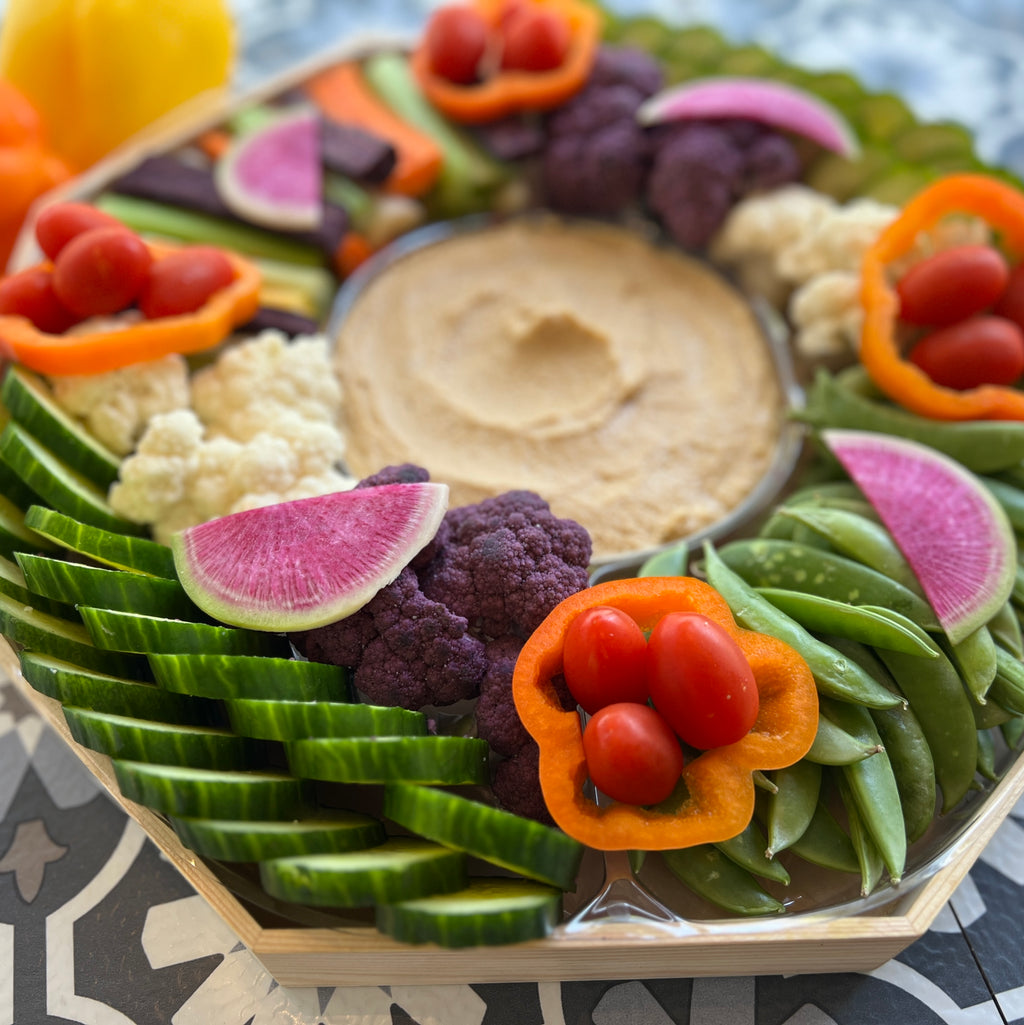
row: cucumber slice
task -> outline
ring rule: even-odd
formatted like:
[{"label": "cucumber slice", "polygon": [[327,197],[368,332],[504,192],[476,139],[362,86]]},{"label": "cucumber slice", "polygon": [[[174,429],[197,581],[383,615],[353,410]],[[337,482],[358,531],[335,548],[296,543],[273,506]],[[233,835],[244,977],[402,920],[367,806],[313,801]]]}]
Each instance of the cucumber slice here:
[{"label": "cucumber slice", "polygon": [[79,610],[86,628],[97,647],[117,651],[146,654],[157,653],[217,652],[226,654],[281,656],[287,649],[287,641],[282,636],[218,625],[151,616],[81,605]]},{"label": "cucumber slice", "polygon": [[235,771],[184,767],[115,759],[112,764],[121,792],[126,798],[169,816],[235,820],[286,820],[313,806],[314,794],[313,785],[308,781],[275,772],[252,770]]},{"label": "cucumber slice", "polygon": [[141,574],[178,580],[171,549],[150,539],[128,535],[87,524],[67,515],[40,505],[32,505],[26,510],[25,525],[57,545],[111,567],[136,572]]},{"label": "cucumber slice", "polygon": [[286,741],[286,750],[291,770],[298,776],[327,781],[369,783],[408,782],[456,785],[489,782],[489,745],[483,739],[455,736],[424,736],[420,737],[321,738]]},{"label": "cucumber slice", "polygon": [[344,702],[347,698],[347,673],[342,667],[281,657],[265,657],[211,653],[169,654],[150,653],[149,664],[158,683],[169,691],[219,699],[280,699],[303,702]]},{"label": "cucumber slice", "polygon": [[120,713],[136,718],[171,723],[199,725],[215,724],[222,720],[221,706],[215,702],[168,692],[148,681],[126,678],[84,669],[64,660],[35,652],[22,651],[19,656],[23,676],[35,690],[65,704],[100,711]]},{"label": "cucumber slice", "polygon": [[21,603],[64,619],[75,620],[79,618],[73,606],[61,601],[51,599],[29,589],[27,579],[18,564],[0,555],[0,592]]},{"label": "cucumber slice", "polygon": [[54,600],[119,611],[129,611],[152,616],[177,619],[206,619],[205,615],[192,601],[179,583],[166,578],[143,575],[135,572],[104,567],[97,567],[62,559],[24,553],[15,555],[17,562],[24,574],[28,585],[35,593]]},{"label": "cucumber slice", "polygon": [[0,593],[0,632],[15,645],[63,659],[81,667],[131,678],[147,675],[146,662],[127,654],[109,652],[93,644],[88,631],[83,624],[58,617],[18,602],[6,595]]},{"label": "cucumber slice", "polygon": [[264,822],[179,818],[172,818],[171,823],[184,845],[201,856],[223,861],[252,862],[309,854],[348,852],[376,846],[384,842],[386,837],[382,823],[371,816],[345,810],[332,811],[324,810],[313,817],[290,821],[268,821]]},{"label": "cucumber slice", "polygon": [[[7,463],[0,459],[0,493],[21,510],[26,510],[30,505],[40,503],[40,498],[14,471]],[[0,419],[0,430],[9,420]],[[0,406],[0,412],[4,412],[2,406]]]},{"label": "cucumber slice", "polygon": [[319,737],[400,736],[426,735],[427,719],[423,713],[396,707],[322,701],[232,699],[226,702],[227,711],[233,730],[244,736],[280,741]]},{"label": "cucumber slice", "polygon": [[44,380],[22,367],[13,364],[7,371],[0,389],[0,398],[14,420],[25,428],[26,432],[48,448],[56,456],[75,468],[97,487],[106,490],[119,476],[120,458],[94,437],[72,416],[59,405]]},{"label": "cucumber slice", "polygon": [[573,890],[584,850],[583,845],[559,830],[457,794],[427,787],[404,784],[389,784],[385,789],[383,815],[413,833],[460,850],[489,863],[565,890]]},{"label": "cucumber slice", "polygon": [[12,420],[4,429],[0,437],[0,455],[33,491],[38,493],[45,503],[62,512],[83,522],[124,534],[141,535],[147,531],[146,525],[131,522],[115,514],[107,502],[105,492],[49,450],[17,423]]},{"label": "cucumber slice", "polygon": [[4,495],[0,493],[0,556],[11,560],[17,552],[24,551],[31,552],[53,550],[53,545],[43,536],[27,526],[25,513]]},{"label": "cucumber slice", "polygon": [[403,943],[434,943],[447,948],[502,945],[542,938],[550,934],[561,919],[562,903],[560,890],[531,880],[473,878],[466,889],[451,894],[438,894],[392,904],[380,904],[375,912],[377,929]]},{"label": "cucumber slice", "polygon": [[464,888],[468,882],[464,854],[420,838],[402,837],[390,839],[366,851],[332,854],[321,854],[269,860],[260,863],[260,877],[265,891],[278,899],[316,906],[357,907],[407,900],[436,893],[450,893]]},{"label": "cucumber slice", "polygon": [[66,705],[63,710],[72,736],[81,745],[115,758],[197,768],[238,770],[257,767],[263,762],[262,749],[257,742],[239,736],[229,730],[206,726],[190,726],[170,724]]}]

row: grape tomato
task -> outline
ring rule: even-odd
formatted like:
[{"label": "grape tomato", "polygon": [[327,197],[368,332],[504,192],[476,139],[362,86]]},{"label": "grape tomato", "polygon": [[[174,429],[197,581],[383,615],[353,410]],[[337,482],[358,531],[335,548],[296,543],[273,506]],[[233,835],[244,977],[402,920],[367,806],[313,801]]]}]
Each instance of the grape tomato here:
[{"label": "grape tomato", "polygon": [[77,202],[64,202],[51,205],[41,211],[36,222],[35,229],[36,239],[42,251],[51,261],[56,259],[59,253],[71,239],[90,229],[102,227],[123,227],[119,221],[111,215],[89,204]]},{"label": "grape tomato", "polygon": [[900,316],[905,323],[920,326],[943,327],[972,316],[987,309],[1000,298],[1009,278],[1009,268],[1003,256],[990,245],[963,245],[941,251],[912,266],[896,284]]},{"label": "grape tomato", "polygon": [[535,4],[524,4],[509,13],[503,27],[503,39],[501,65],[503,69],[541,72],[553,70],[561,65],[565,60],[571,45],[572,33],[568,20],[557,11],[545,9]]},{"label": "grape tomato", "polygon": [[0,280],[0,314],[25,316],[39,331],[51,334],[61,334],[75,324],[78,318],[61,303],[54,290],[52,270],[44,267],[33,267],[10,275]]},{"label": "grape tomato", "polygon": [[1001,295],[992,312],[997,315],[1013,321],[1024,331],[1024,262],[1017,265],[1011,270],[1008,281]]},{"label": "grape tomato", "polygon": [[974,388],[986,384],[1010,386],[1024,375],[1024,331],[1012,321],[999,316],[977,316],[954,324],[931,333],[916,343],[909,353],[908,359],[926,373],[935,384],[958,390]]},{"label": "grape tomato", "polygon": [[651,632],[647,652],[647,680],[652,702],[685,743],[702,750],[734,743],[746,735],[755,723],[759,709],[759,696],[753,671],[740,646],[721,625],[699,613],[675,612],[662,617]]},{"label": "grape tomato", "polygon": [[131,305],[140,293],[146,281],[152,260],[149,250],[139,236],[122,226],[93,228],[75,236],[63,247],[54,262],[54,288],[61,302],[81,318],[117,313]]},{"label": "grape tomato", "polygon": [[648,698],[646,678],[646,637],[637,623],[626,612],[611,606],[595,606],[580,613],[569,625],[563,644],[563,673],[568,689],[583,710],[592,714],[608,704],[627,701],[645,703]]},{"label": "grape tomato", "polygon": [[598,790],[617,801],[639,805],[655,804],[667,798],[676,786],[684,766],[684,755],[677,738],[671,727],[659,713],[648,705],[631,702],[620,702],[604,706],[588,722],[583,733],[583,749],[590,778]]},{"label": "grape tomato", "polygon": [[203,306],[214,293],[230,284],[234,277],[234,271],[228,258],[223,251],[211,246],[188,246],[161,258],[153,263],[138,299],[139,309],[149,319],[191,313]]},{"label": "grape tomato", "polygon": [[454,4],[438,8],[429,19],[425,31],[424,41],[431,68],[439,76],[457,84],[470,84],[477,80],[479,67],[489,47],[490,29],[482,15],[472,7]]}]

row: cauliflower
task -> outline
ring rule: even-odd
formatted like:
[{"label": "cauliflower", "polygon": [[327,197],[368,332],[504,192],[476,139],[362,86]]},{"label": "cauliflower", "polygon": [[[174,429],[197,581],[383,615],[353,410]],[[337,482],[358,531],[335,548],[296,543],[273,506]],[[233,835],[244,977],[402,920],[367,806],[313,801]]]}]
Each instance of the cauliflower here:
[{"label": "cauliflower", "polygon": [[863,319],[857,275],[846,271],[827,271],[813,277],[794,291],[789,303],[789,314],[796,336],[796,343],[801,353],[810,357],[827,357],[855,351],[858,345]]},{"label": "cauliflower", "polygon": [[54,376],[49,379],[56,401],[70,414],[79,418],[93,435],[117,455],[124,456],[133,451],[151,417],[190,406],[187,363],[182,355],[172,354],[160,359],[136,364],[100,374]]}]

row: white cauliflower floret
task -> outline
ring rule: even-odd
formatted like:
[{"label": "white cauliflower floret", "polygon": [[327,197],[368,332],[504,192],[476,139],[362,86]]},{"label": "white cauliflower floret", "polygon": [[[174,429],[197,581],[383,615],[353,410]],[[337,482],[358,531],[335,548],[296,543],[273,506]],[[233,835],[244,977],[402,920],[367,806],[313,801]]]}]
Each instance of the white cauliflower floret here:
[{"label": "white cauliflower floret", "polygon": [[183,356],[172,354],[162,358],[95,375],[70,375],[54,376],[49,379],[56,401],[68,412],[81,420],[91,433],[117,455],[124,456],[132,451],[150,419],[156,415],[188,407],[190,403],[187,365]]},{"label": "white cauliflower floret", "polygon": [[787,310],[795,332],[794,343],[800,354],[810,357],[824,357],[846,353],[857,348],[863,321],[863,313],[859,296],[859,276],[847,271],[828,271],[814,277],[794,291]]}]

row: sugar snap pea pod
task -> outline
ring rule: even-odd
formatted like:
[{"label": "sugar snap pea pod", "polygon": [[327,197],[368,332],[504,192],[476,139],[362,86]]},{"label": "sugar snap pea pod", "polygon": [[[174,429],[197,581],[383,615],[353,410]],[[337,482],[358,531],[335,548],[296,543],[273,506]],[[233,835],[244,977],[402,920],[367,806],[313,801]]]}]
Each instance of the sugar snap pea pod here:
[{"label": "sugar snap pea pod", "polygon": [[997,781],[999,777],[995,763],[995,745],[994,738],[991,732],[987,730],[978,730],[978,752],[977,771],[983,778],[993,782]]},{"label": "sugar snap pea pod", "polygon": [[790,846],[790,850],[804,861],[829,869],[856,874],[860,874],[860,865],[850,837],[836,820],[824,801],[819,801],[810,822],[801,837]]},{"label": "sugar snap pea pod", "polygon": [[684,576],[687,572],[689,553],[689,545],[684,541],[669,546],[646,559],[641,565],[637,573],[638,577],[659,576]]},{"label": "sugar snap pea pod", "polygon": [[811,670],[820,693],[872,707],[887,707],[900,703],[900,699],[835,650],[819,640],[761,596],[721,559],[710,542],[704,542],[705,568],[708,580],[728,604],[738,623],[748,629],[772,635],[788,644],[802,655]]},{"label": "sugar snap pea pod", "polygon": [[1012,604],[1020,611],[1024,613],[1024,565],[1019,564],[1016,568],[1015,577],[1010,599]]},{"label": "sugar snap pea pod", "polygon": [[1005,512],[1010,523],[1014,530],[1024,530],[1024,488],[1004,478],[998,478],[981,475],[978,479],[996,500]]},{"label": "sugar snap pea pod", "polygon": [[882,877],[885,867],[881,854],[865,824],[859,810],[851,788],[841,774],[836,781],[846,811],[850,838],[860,866],[861,880],[861,896],[868,896],[876,888]]},{"label": "sugar snap pea pod", "polygon": [[932,648],[913,630],[874,607],[854,605],[807,593],[777,588],[757,588],[758,593],[807,629],[815,633],[826,633],[846,637],[879,647],[886,647],[923,657],[934,657]]},{"label": "sugar snap pea pod", "polygon": [[1024,640],[1019,621],[1011,603],[1007,601],[994,615],[987,625],[994,641],[1012,654],[1019,658],[1024,657]]},{"label": "sugar snap pea pod", "polygon": [[752,916],[781,913],[784,909],[783,904],[764,890],[752,874],[732,861],[713,844],[701,844],[690,848],[661,852],[664,862],[673,875],[696,894],[721,908],[743,915]]},{"label": "sugar snap pea pod", "polygon": [[[957,643],[945,642],[949,654],[960,673],[966,687],[977,702],[983,705],[997,671],[997,658],[995,642],[987,626],[983,625]],[[940,638],[940,644],[945,640]]]},{"label": "sugar snap pea pod", "polygon": [[[899,792],[894,771],[887,754],[884,750],[873,757],[838,768],[849,788],[862,823],[876,845],[891,879],[896,883],[901,879],[906,864],[907,840]],[[867,743],[881,744],[880,738],[868,709],[848,703],[832,702],[823,697],[822,705],[829,717],[835,720],[843,729]]]},{"label": "sugar snap pea pod", "polygon": [[848,500],[865,501],[863,493],[855,483],[848,479],[817,482],[801,486],[789,494],[785,500],[785,505],[796,505],[805,503],[818,504],[834,500]]},{"label": "sugar snap pea pod", "polygon": [[818,725],[814,741],[810,749],[804,756],[804,760],[820,765],[829,765],[834,766],[846,764],[871,756],[879,750],[878,746],[864,744],[843,730],[827,716],[819,714]]},{"label": "sugar snap pea pod", "polygon": [[1012,715],[1024,715],[1024,662],[1002,649],[997,647],[996,651],[997,665],[996,675],[989,692],[993,701]]},{"label": "sugar snap pea pod", "polygon": [[904,694],[920,724],[933,756],[937,783],[942,794],[942,812],[948,812],[964,797],[973,782],[977,758],[977,734],[971,702],[966,689],[955,666],[936,645],[940,653],[938,658],[928,660],[879,648],[877,653],[892,674],[900,690]]},{"label": "sugar snap pea pod", "polygon": [[772,880],[783,885],[788,885],[790,881],[789,874],[782,864],[769,858],[767,854],[767,842],[756,820],[752,819],[746,828],[734,837],[714,845],[731,860],[755,876]]},{"label": "sugar snap pea pod", "polygon": [[755,770],[751,775],[755,787],[769,793],[774,793],[778,789],[775,783],[763,770]]},{"label": "sugar snap pea pod", "polygon": [[835,553],[822,551],[783,540],[747,539],[729,542],[719,551],[722,560],[752,586],[768,586],[805,592],[852,604],[879,606],[900,612],[926,630],[939,630],[939,623],[930,605],[919,596],[890,578],[854,560]]},{"label": "sugar snap pea pod", "polygon": [[771,858],[799,841],[809,826],[818,804],[821,787],[822,771],[820,766],[805,759],[775,772],[775,780],[778,788],[777,793],[767,799],[765,817],[768,834],[767,846],[764,851],[765,857]]},{"label": "sugar snap pea pod", "polygon": [[1021,743],[1024,738],[1024,717],[1016,717],[1000,725],[1000,729],[1003,735],[1003,738],[1010,750],[1015,750]]}]

